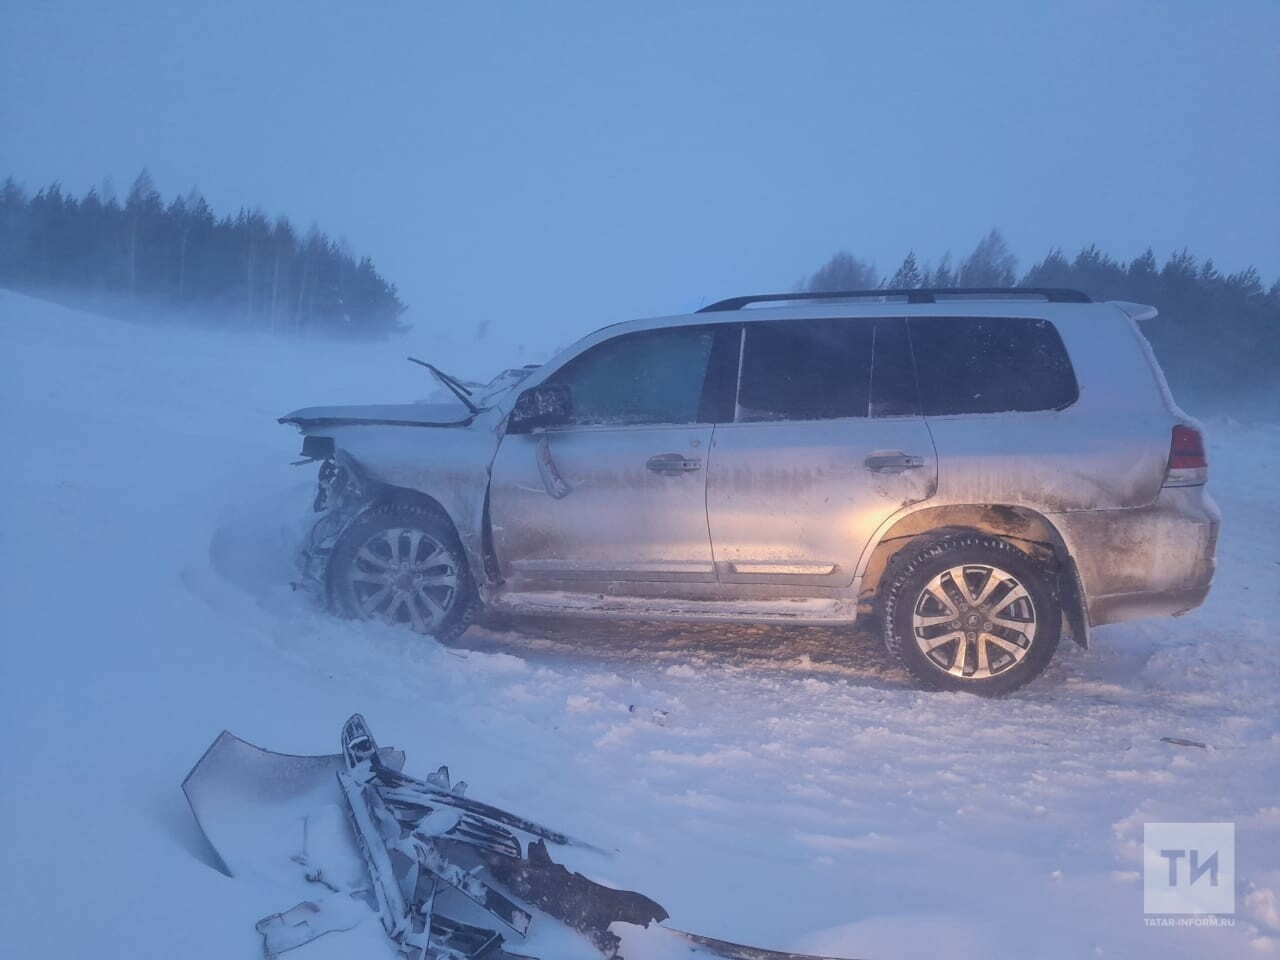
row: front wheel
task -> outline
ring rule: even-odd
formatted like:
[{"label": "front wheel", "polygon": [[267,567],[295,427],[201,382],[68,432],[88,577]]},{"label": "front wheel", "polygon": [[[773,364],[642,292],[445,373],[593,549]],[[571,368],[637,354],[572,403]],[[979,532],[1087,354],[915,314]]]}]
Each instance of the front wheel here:
[{"label": "front wheel", "polygon": [[352,618],[407,625],[414,631],[448,641],[462,634],[471,623],[477,608],[476,593],[463,550],[450,523],[436,511],[416,503],[388,503],[371,508],[356,518],[337,540],[329,560],[328,577],[331,594],[340,611]]},{"label": "front wheel", "polygon": [[1042,568],[1006,541],[976,534],[944,540],[920,550],[892,577],[884,593],[884,625],[886,646],[921,684],[931,688],[996,696],[1010,692],[1034,678],[1047,666],[1057,647],[1061,631],[1061,607]]}]

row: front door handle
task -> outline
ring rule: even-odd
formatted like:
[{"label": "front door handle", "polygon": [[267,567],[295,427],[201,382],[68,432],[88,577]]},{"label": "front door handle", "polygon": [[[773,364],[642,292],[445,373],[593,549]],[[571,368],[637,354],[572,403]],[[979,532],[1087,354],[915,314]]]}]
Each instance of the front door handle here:
[{"label": "front door handle", "polygon": [[702,459],[691,457],[676,453],[669,453],[650,457],[646,463],[647,469],[662,475],[676,475],[680,473],[700,470],[702,466]]},{"label": "front door handle", "polygon": [[924,460],[921,456],[905,454],[899,451],[893,451],[887,453],[869,455],[864,461],[865,467],[874,472],[900,472],[910,469],[920,468],[924,466]]}]

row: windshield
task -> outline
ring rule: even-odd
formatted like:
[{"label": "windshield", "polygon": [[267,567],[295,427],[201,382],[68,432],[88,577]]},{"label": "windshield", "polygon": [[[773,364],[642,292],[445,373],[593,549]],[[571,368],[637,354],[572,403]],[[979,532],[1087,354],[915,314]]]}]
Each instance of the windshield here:
[{"label": "windshield", "polygon": [[467,384],[473,391],[477,403],[482,407],[489,407],[494,405],[499,399],[525,380],[535,371],[541,367],[537,364],[531,364],[517,368],[510,368],[501,372],[484,385]]}]

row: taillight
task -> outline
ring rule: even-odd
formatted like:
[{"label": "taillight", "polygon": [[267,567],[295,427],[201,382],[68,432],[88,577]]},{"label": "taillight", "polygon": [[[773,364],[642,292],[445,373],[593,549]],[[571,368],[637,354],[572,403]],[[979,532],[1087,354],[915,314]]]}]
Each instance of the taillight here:
[{"label": "taillight", "polygon": [[1205,484],[1207,477],[1207,462],[1202,435],[1197,429],[1186,425],[1180,424],[1173,427],[1165,486],[1183,486]]},{"label": "taillight", "polygon": [[1170,452],[1169,469],[1207,468],[1207,462],[1202,437],[1199,431],[1185,425],[1178,425],[1173,428]]}]

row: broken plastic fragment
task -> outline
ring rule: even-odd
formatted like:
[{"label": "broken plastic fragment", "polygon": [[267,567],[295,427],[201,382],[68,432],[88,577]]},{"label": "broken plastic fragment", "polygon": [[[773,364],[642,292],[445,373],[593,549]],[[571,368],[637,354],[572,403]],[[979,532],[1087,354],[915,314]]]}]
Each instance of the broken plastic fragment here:
[{"label": "broken plastic fragment", "polygon": [[328,933],[351,930],[369,915],[367,905],[351,896],[339,896],[320,901],[304,901],[287,911],[269,916],[257,922],[255,928],[263,937],[264,955],[268,960]]}]

